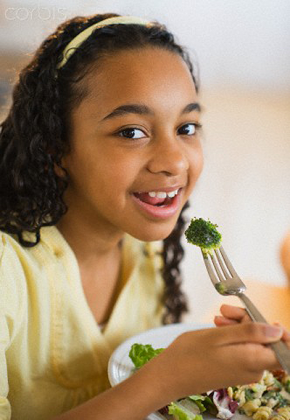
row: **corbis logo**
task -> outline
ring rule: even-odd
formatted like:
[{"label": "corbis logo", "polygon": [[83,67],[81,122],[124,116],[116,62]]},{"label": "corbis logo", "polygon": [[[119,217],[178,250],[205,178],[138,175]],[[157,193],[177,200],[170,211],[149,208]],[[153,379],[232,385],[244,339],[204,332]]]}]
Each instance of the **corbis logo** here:
[{"label": "corbis logo", "polygon": [[17,20],[23,21],[28,20],[33,20],[37,19],[45,21],[52,20],[64,20],[67,18],[66,13],[67,9],[54,7],[49,8],[47,7],[42,7],[38,6],[30,9],[25,7],[21,7],[17,8],[13,7],[10,7],[5,10],[5,18],[10,21]]}]

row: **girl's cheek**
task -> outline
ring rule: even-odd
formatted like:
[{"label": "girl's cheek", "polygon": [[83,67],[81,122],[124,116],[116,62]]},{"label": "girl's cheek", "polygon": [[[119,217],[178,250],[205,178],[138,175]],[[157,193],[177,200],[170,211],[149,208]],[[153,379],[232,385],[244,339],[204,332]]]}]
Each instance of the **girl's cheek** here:
[{"label": "girl's cheek", "polygon": [[191,162],[191,170],[192,176],[194,179],[194,181],[198,181],[197,180],[200,176],[202,172],[204,164],[204,158],[202,149],[200,148],[196,154],[194,156]]}]

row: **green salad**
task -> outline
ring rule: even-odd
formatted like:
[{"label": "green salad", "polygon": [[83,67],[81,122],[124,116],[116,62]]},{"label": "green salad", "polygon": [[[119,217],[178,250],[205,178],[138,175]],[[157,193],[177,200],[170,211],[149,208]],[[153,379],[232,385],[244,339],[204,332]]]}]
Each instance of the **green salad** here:
[{"label": "green salad", "polygon": [[[226,420],[231,418],[237,413],[244,415],[255,420],[290,420],[290,375],[288,375],[282,370],[277,371],[265,371],[260,381],[252,384],[226,388],[210,391],[205,394],[199,395],[192,395],[173,402],[167,406],[160,409],[159,412],[163,415],[165,419],[180,420],[203,420],[203,414],[209,413],[218,418]],[[163,348],[155,349],[149,344],[142,344],[134,343],[130,349],[129,356],[137,370],[164,350]]]}]

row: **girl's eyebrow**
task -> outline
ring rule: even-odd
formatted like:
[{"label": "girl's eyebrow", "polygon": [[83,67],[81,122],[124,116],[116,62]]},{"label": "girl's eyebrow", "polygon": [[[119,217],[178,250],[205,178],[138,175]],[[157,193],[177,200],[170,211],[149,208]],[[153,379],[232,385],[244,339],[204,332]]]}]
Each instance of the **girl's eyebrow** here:
[{"label": "girl's eyebrow", "polygon": [[[106,120],[123,115],[129,114],[146,115],[154,115],[154,111],[147,106],[143,104],[126,104],[120,106],[116,108],[109,114],[102,119],[102,121]],[[194,103],[190,103],[187,105],[185,107],[181,112],[181,114],[189,113],[193,111],[201,112],[201,107],[199,103],[195,102]]]}]

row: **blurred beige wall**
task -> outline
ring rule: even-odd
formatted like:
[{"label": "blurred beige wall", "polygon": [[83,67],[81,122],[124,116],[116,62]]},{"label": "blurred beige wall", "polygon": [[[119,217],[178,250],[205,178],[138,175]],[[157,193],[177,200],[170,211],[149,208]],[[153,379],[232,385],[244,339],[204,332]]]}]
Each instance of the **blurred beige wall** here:
[{"label": "blurred beige wall", "polygon": [[[288,94],[250,91],[229,89],[203,91],[202,102],[206,107],[203,120],[204,132],[205,169],[191,200],[191,208],[187,215],[208,218],[218,224],[223,235],[223,244],[236,269],[245,282],[254,280],[282,286],[288,284],[280,262],[280,245],[290,226],[290,98]],[[203,312],[209,308],[212,302],[220,300],[211,284],[204,267],[199,249],[186,243],[186,261],[184,266],[185,286],[190,298],[192,312],[198,317],[202,317]]]}]

